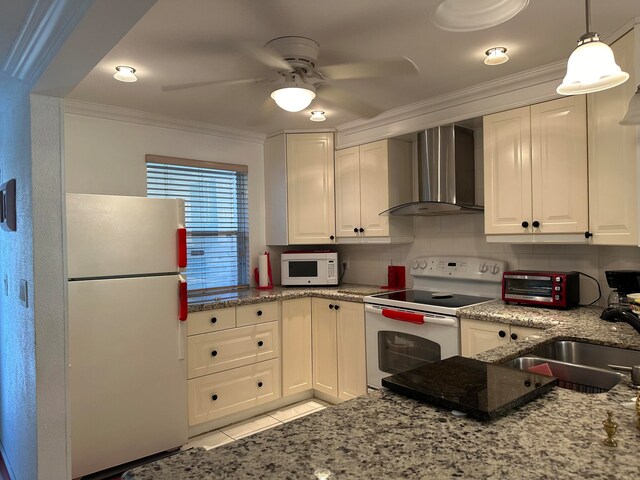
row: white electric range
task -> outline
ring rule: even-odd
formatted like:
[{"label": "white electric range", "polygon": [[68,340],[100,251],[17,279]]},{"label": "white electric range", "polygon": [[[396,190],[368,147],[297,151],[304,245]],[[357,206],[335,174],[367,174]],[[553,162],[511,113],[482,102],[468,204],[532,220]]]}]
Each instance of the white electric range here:
[{"label": "white electric range", "polygon": [[381,388],[381,378],[460,354],[460,342],[459,321],[456,315],[459,309],[500,298],[502,274],[506,267],[505,262],[492,259],[456,256],[432,256],[415,258],[409,271],[413,279],[413,289],[395,291],[364,297],[366,326],[367,382],[371,387]]}]

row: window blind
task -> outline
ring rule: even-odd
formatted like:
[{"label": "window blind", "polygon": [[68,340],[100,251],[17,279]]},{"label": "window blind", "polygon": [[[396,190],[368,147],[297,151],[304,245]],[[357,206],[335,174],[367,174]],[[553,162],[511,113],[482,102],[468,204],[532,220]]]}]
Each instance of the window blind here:
[{"label": "window blind", "polygon": [[188,261],[186,273],[190,297],[217,290],[249,286],[248,190],[248,174],[246,166],[216,164],[147,155],[147,196],[158,198],[183,198],[185,202],[185,222],[187,230],[187,243]]}]

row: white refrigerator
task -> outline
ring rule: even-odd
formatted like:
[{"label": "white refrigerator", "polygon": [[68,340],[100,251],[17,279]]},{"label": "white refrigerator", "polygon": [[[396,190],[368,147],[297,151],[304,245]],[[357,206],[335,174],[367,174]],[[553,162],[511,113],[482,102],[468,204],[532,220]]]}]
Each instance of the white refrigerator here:
[{"label": "white refrigerator", "polygon": [[188,430],[187,401],[186,329],[187,306],[186,283],[180,272],[186,265],[186,231],[184,227],[184,204],[183,200],[100,195],[66,194],[70,387],[70,409],[72,474],[74,478],[177,447],[187,442]]}]

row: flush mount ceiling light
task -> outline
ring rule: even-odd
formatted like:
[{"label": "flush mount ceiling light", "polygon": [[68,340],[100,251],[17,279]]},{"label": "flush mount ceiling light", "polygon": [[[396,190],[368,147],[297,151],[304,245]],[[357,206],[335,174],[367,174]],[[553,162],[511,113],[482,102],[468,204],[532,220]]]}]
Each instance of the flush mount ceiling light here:
[{"label": "flush mount ceiling light", "polygon": [[432,19],[435,25],[444,30],[457,32],[474,31],[492,27],[507,21],[515,16],[528,5],[529,0],[443,0],[437,8]]},{"label": "flush mount ceiling light", "polygon": [[310,120],[316,122],[321,122],[326,120],[326,118],[324,114],[326,112],[322,111],[312,111],[311,114]]},{"label": "flush mount ceiling light", "polygon": [[503,64],[509,60],[509,58],[506,54],[507,49],[504,47],[494,47],[489,49],[485,52],[486,58],[484,59],[484,63],[491,66]]},{"label": "flush mount ceiling light", "polygon": [[298,112],[308,107],[311,102],[316,96],[315,89],[312,85],[307,84],[303,81],[294,73],[289,80],[285,80],[285,84],[272,92],[271,97],[281,109],[291,112]]},{"label": "flush mount ceiling light", "polygon": [[619,123],[622,125],[640,125],[640,86],[639,84],[635,93],[631,98],[629,102],[628,110],[625,116]]},{"label": "flush mount ceiling light", "polygon": [[115,66],[116,72],[113,77],[117,80],[124,82],[133,82],[137,81],[137,77],[134,74],[136,70],[132,67],[128,66]]},{"label": "flush mount ceiling light", "polygon": [[591,93],[614,87],[623,83],[629,78],[629,74],[625,72],[616,64],[613,52],[608,45],[600,41],[598,34],[590,31],[590,0],[585,0],[586,26],[586,33],[582,35],[578,41],[578,46],[569,57],[567,65],[567,72],[562,83],[556,90],[560,95],[570,95]]}]

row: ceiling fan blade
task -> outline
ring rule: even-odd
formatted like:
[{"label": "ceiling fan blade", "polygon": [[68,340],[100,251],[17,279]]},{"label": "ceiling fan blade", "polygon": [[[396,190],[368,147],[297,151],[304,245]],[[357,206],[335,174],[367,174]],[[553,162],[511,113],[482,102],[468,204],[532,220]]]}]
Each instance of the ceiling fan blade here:
[{"label": "ceiling fan blade", "polygon": [[372,105],[353,96],[344,90],[340,88],[329,85],[323,85],[318,88],[318,96],[324,100],[329,101],[337,107],[344,109],[366,118],[370,118],[379,115],[382,111],[382,110]]},{"label": "ceiling fan blade", "polygon": [[378,60],[340,64],[320,67],[320,73],[327,79],[334,80],[390,76],[411,75],[417,74],[419,70],[413,61],[405,57],[397,59],[385,60]]},{"label": "ceiling fan blade", "polygon": [[234,85],[250,83],[261,83],[266,80],[263,78],[249,78],[245,79],[225,80],[217,80],[197,82],[178,84],[161,86],[161,91],[169,91],[193,88],[198,87],[214,85]]},{"label": "ceiling fan blade", "polygon": [[242,51],[259,62],[275,70],[288,72],[293,70],[293,67],[277,52],[271,48],[263,47],[248,43],[244,43],[239,47]]}]

